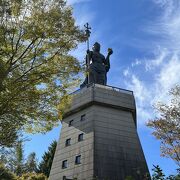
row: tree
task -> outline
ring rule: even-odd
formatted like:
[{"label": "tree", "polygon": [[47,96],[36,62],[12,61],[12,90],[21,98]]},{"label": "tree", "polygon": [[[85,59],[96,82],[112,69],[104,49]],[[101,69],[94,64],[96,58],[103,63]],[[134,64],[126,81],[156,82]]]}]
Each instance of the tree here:
[{"label": "tree", "polygon": [[179,167],[180,165],[180,86],[176,85],[173,89],[170,90],[171,101],[170,104],[160,103],[158,103],[155,107],[155,108],[160,115],[153,120],[150,120],[147,125],[147,126],[154,129],[153,135],[158,139],[161,141],[161,148],[162,156],[170,157],[171,158],[176,162]]},{"label": "tree", "polygon": [[[7,115],[5,116],[0,116],[0,146],[3,147],[12,147],[14,145],[18,138],[20,133],[19,130],[20,132],[20,125],[23,124],[19,122],[19,120],[14,119],[10,119],[14,117],[11,116],[11,117]],[[0,97],[1,99],[1,94]]]},{"label": "tree", "polygon": [[133,180],[135,179],[131,176],[128,176],[124,179],[127,180]]},{"label": "tree", "polygon": [[24,152],[23,143],[20,139],[13,148],[6,148],[4,147],[0,148],[0,162],[2,162],[6,168],[10,170],[12,172],[18,175],[23,173],[25,171],[24,156]]},{"label": "tree", "polygon": [[74,18],[72,16],[72,8],[66,5],[65,0],[1,0],[0,5],[0,88],[0,146],[4,146],[11,147],[18,137],[18,133],[21,129],[31,133],[48,131],[59,122],[57,107],[60,98],[70,89],[74,86],[77,79],[77,75],[81,68],[79,61],[70,55],[69,51],[77,47],[78,43],[83,41],[86,39],[83,32],[75,24]]},{"label": "tree", "polygon": [[166,178],[168,180],[179,180],[180,178],[180,174],[176,174],[178,175],[171,175]]},{"label": "tree", "polygon": [[43,174],[29,173],[25,173],[27,174],[24,174],[16,179],[19,180],[28,180],[26,179],[31,180],[47,180],[47,177]]},{"label": "tree", "polygon": [[53,161],[54,156],[57,144],[57,141],[53,141],[48,148],[48,151],[44,153],[43,157],[42,155],[42,160],[39,164],[38,172],[41,173],[45,174],[48,178],[49,177],[52,163]]},{"label": "tree", "polygon": [[27,160],[25,164],[25,171],[29,173],[33,172],[32,173],[38,172],[37,171],[37,161],[36,154],[37,153],[33,152],[29,154]]},{"label": "tree", "polygon": [[17,175],[22,175],[20,174],[24,173],[25,169],[24,162],[24,151],[22,141],[18,141],[16,145],[15,144],[14,148],[1,148],[0,151],[1,155],[0,158],[0,162],[2,162],[5,166],[8,169],[12,172],[16,174]]},{"label": "tree", "polygon": [[9,170],[13,172],[14,171],[15,157],[15,150],[12,148],[6,148],[2,147],[1,149],[0,147],[0,162]]},{"label": "tree", "polygon": [[15,148],[15,155],[13,165],[13,169],[12,169],[16,175],[20,176],[24,171],[24,153],[23,146],[21,141],[19,141]]},{"label": "tree", "polygon": [[154,166],[156,165],[152,165],[155,167],[151,170],[153,171],[152,180],[164,180],[165,178],[165,176],[162,170],[159,166],[160,165]]},{"label": "tree", "polygon": [[11,172],[7,169],[5,167],[1,162],[0,165],[0,179],[3,180],[16,180],[16,176]]}]

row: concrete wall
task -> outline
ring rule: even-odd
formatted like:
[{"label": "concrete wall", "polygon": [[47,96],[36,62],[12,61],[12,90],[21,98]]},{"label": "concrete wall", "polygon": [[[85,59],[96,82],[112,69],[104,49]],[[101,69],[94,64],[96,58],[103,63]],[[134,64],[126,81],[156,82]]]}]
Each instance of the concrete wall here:
[{"label": "concrete wall", "polygon": [[[50,176],[49,179],[52,180],[62,180],[64,175],[65,176],[70,179],[74,178],[91,180],[93,176],[93,154],[94,144],[93,139],[94,141],[93,122],[93,116],[92,107],[83,110],[75,114],[69,116],[63,121],[62,126],[60,139],[57,146],[55,156],[51,170]],[[77,155],[81,155],[81,164],[76,165],[75,162],[75,158]],[[68,163],[68,167],[64,169],[62,167],[62,161],[67,159]],[[78,142],[78,135],[80,134],[83,133],[84,135],[84,140],[80,142]],[[71,138],[71,145],[66,147],[65,144],[67,138]],[[85,119],[84,121],[80,122],[81,116],[82,114],[86,114]],[[69,127],[69,122],[69,121],[74,120],[73,126]]]},{"label": "concrete wall", "polygon": [[99,179],[120,180],[124,180],[126,176],[130,176],[136,177],[137,180],[141,179],[137,173],[137,171],[140,171],[140,176],[148,172],[147,166],[138,136],[136,130],[135,125],[133,121],[132,113],[125,111],[103,107],[97,106],[93,106],[95,115],[94,124],[95,132],[94,136],[95,146],[94,153],[95,157],[94,158],[94,173]]},{"label": "concrete wall", "polygon": [[[65,176],[70,179],[77,177],[80,180],[87,180],[93,179],[94,176],[101,180],[105,179],[114,180],[124,180],[125,176],[132,175],[138,180],[142,179],[142,174],[148,173],[148,170],[136,129],[136,108],[133,93],[128,91],[121,90],[99,85],[88,87],[83,89],[73,96],[72,104],[65,114],[62,125],[61,136],[56,151],[50,175],[50,180],[61,180]],[[75,159],[76,155],[81,155],[81,164],[77,165],[75,163]],[[68,168],[62,169],[62,160],[68,160]],[[82,142],[78,142],[78,136],[80,133],[84,133],[84,139]],[[65,148],[65,140],[71,137],[71,145]],[[69,122],[73,119],[74,121],[73,126],[69,127]],[[85,120],[81,122],[81,116],[85,113]]]}]

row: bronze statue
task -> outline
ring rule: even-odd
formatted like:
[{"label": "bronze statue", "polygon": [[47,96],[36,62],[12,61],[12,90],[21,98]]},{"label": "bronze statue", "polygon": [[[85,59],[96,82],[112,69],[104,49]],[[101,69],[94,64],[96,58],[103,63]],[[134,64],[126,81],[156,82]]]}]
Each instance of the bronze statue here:
[{"label": "bronze statue", "polygon": [[88,84],[94,83],[97,84],[106,85],[107,81],[107,72],[109,71],[110,67],[110,59],[109,61],[110,56],[113,52],[112,49],[109,48],[108,50],[108,54],[106,58],[100,52],[100,45],[97,41],[93,46],[92,51],[87,50],[86,61],[88,74],[85,80],[81,85],[80,87],[82,88]]},{"label": "bronze statue", "polygon": [[107,72],[109,71],[110,67],[110,56],[113,52],[111,48],[108,49],[108,54],[106,58],[100,52],[100,45],[97,41],[93,46],[92,51],[89,50],[89,39],[91,32],[91,28],[87,22],[84,26],[87,39],[87,48],[86,63],[87,75],[84,81],[80,86],[80,88],[82,88],[86,86],[88,84],[93,84],[91,83],[98,84],[107,85]]}]

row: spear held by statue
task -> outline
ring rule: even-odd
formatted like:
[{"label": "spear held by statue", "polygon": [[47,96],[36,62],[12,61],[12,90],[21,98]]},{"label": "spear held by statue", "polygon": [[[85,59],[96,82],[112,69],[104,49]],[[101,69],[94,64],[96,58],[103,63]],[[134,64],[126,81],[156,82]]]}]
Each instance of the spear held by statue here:
[{"label": "spear held by statue", "polygon": [[87,72],[85,80],[81,85],[80,87],[82,88],[91,83],[96,84],[106,85],[107,81],[107,72],[109,71],[110,67],[110,62],[109,60],[110,56],[113,52],[111,48],[108,48],[108,54],[106,57],[100,52],[101,46],[98,42],[95,42],[93,46],[92,51],[89,50],[89,40],[91,32],[90,30],[91,28],[88,23],[84,25],[87,39],[87,46],[86,65],[86,72]]}]

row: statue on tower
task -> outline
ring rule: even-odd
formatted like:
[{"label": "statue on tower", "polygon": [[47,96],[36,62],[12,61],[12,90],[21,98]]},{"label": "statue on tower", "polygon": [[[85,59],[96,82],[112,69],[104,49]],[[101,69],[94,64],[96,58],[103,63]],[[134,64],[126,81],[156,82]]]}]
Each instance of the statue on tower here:
[{"label": "statue on tower", "polygon": [[[88,41],[88,48],[86,57],[86,61],[87,75],[84,82],[80,85],[80,88],[82,88],[86,86],[88,84],[93,84],[91,83],[105,85],[107,84],[107,72],[109,71],[110,67],[110,56],[113,52],[111,48],[108,49],[108,54],[106,58],[105,57],[105,56],[100,53],[100,49],[101,47],[99,43],[97,42],[96,41],[92,48],[92,51],[89,50],[89,39]],[[86,34],[88,31],[88,39],[90,36],[90,30],[89,32],[86,28]],[[87,28],[89,28],[88,23],[86,27]]]}]

